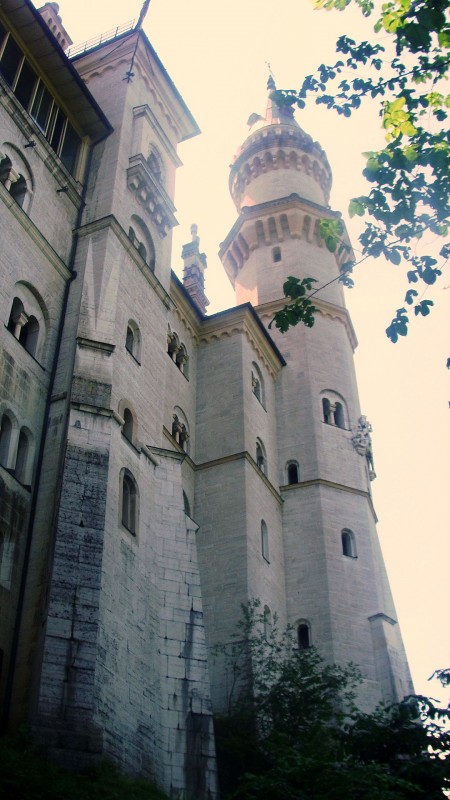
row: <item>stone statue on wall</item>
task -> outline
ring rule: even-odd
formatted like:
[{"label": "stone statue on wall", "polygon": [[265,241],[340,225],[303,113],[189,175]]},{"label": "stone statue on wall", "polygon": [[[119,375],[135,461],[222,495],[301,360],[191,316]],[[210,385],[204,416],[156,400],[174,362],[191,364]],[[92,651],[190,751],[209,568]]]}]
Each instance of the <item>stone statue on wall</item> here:
[{"label": "stone statue on wall", "polygon": [[362,456],[365,456],[367,461],[370,481],[375,479],[376,475],[374,468],[374,464],[371,435],[372,431],[372,426],[365,415],[361,415],[358,420],[357,428],[352,438],[353,445],[358,453]]}]

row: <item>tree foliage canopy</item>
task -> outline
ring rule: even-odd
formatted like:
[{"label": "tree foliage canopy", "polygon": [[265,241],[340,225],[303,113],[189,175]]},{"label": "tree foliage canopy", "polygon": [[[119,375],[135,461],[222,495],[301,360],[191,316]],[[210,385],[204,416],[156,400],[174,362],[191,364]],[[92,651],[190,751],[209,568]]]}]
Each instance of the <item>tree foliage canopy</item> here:
[{"label": "tree foliage canopy", "polygon": [[[373,27],[376,40],[357,43],[347,36],[341,36],[335,45],[339,58],[332,66],[320,65],[316,74],[307,76],[299,90],[275,90],[271,96],[280,105],[304,107],[308,97],[315,96],[315,102],[347,118],[366,102],[379,101],[381,122],[386,143],[382,150],[365,153],[366,165],[363,173],[370,186],[367,194],[350,199],[349,215],[364,217],[365,227],[359,238],[362,256],[359,261],[342,259],[340,280],[348,286],[352,285],[351,273],[356,264],[368,257],[383,256],[394,265],[406,264],[406,280],[411,286],[385,333],[392,342],[407,334],[410,314],[427,316],[434,301],[423,298],[422,293],[438,279],[450,255],[450,242],[442,243],[438,259],[426,253],[417,255],[417,245],[427,232],[441,238],[449,234],[450,136],[448,121],[450,105],[448,78],[450,63],[450,25],[448,19],[448,0],[390,0],[377,9],[371,0],[354,0],[366,17],[376,12],[377,19]],[[293,301],[275,315],[274,324],[283,331],[300,321],[312,325],[314,310],[306,302],[322,288],[318,288],[301,303],[290,294],[291,284],[284,285],[285,296]],[[321,233],[330,251],[349,249],[342,238],[343,228],[340,220],[321,221]],[[352,0],[311,0],[316,8],[344,10]]]},{"label": "tree foliage canopy", "polygon": [[266,621],[257,601],[244,608],[244,617],[234,644],[228,650],[228,657],[236,673],[235,694],[230,715],[218,721],[217,730],[219,761],[228,780],[225,787],[233,798],[241,800],[322,800],[409,800],[422,797],[432,800],[442,800],[442,786],[450,787],[450,741],[448,709],[441,708],[428,698],[415,695],[396,705],[367,714],[357,709],[356,698],[361,677],[355,665],[344,667],[325,664],[314,648],[297,649],[291,628],[281,633],[275,624],[268,633]]}]

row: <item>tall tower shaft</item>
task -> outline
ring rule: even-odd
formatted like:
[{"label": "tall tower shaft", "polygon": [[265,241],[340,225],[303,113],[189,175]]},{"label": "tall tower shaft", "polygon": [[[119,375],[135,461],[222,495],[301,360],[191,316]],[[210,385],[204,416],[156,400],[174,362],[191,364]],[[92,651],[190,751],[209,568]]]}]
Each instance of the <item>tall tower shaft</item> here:
[{"label": "tall tower shaft", "polygon": [[360,409],[353,360],[356,337],[345,306],[337,257],[327,250],[319,232],[319,219],[340,216],[328,206],[332,174],[324,151],[297,124],[290,109],[279,108],[269,97],[275,85],[269,80],[269,96],[265,116],[253,114],[249,120],[250,132],[230,168],[230,190],[239,214],[219,253],[236,293],[237,303],[250,301],[267,327],[275,311],[283,306],[282,285],[288,276],[313,277],[323,289],[313,300],[318,309],[313,329],[299,326],[282,335],[272,327],[271,333],[286,362],[275,381],[278,480],[282,504],[282,534],[284,553],[287,621],[297,627],[299,647],[316,645],[326,659],[338,663],[355,662],[365,676],[360,700],[368,709],[380,701],[397,701],[413,689],[376,531],[376,517],[369,484],[374,475],[369,431]]}]

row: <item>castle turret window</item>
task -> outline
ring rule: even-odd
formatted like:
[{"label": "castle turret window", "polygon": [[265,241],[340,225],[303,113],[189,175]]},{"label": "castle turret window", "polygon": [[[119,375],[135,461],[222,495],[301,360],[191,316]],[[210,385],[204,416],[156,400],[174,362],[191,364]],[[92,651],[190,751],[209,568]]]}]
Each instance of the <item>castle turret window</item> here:
[{"label": "castle turret window", "polygon": [[30,435],[26,430],[22,428],[19,435],[16,460],[14,474],[17,480],[24,485],[29,486],[31,483],[31,456]]},{"label": "castle turret window", "polygon": [[265,449],[263,443],[258,439],[256,443],[256,463],[259,469],[265,474],[267,474],[267,462],[265,453]]},{"label": "castle turret window", "polygon": [[122,433],[132,444],[133,440],[133,435],[134,423],[133,416],[131,412],[128,408],[125,408],[123,414],[124,423],[122,429]]},{"label": "castle turret window", "polygon": [[355,539],[354,535],[352,531],[348,529],[343,529],[341,532],[342,552],[344,556],[351,558],[356,558],[356,550]]},{"label": "castle turret window", "polygon": [[128,470],[124,469],[121,475],[121,520],[122,524],[131,534],[136,535],[137,531],[138,517],[138,494],[136,481],[132,475]]},{"label": "castle turret window", "polygon": [[322,410],[323,420],[326,424],[335,426],[343,429],[347,428],[347,411],[344,400],[336,393],[332,391],[327,390],[322,397]]},{"label": "castle turret window", "polygon": [[252,391],[255,396],[264,407],[265,405],[265,398],[264,383],[261,371],[258,365],[254,361],[252,364],[251,381],[252,379]]},{"label": "castle turret window", "polygon": [[300,650],[304,650],[312,647],[310,626],[308,622],[304,621],[299,623],[297,629],[297,636],[298,646]]},{"label": "castle turret window", "polygon": [[14,541],[10,535],[8,535],[0,529],[0,585],[4,588],[9,590],[11,587],[14,551]]},{"label": "castle turret window", "polygon": [[272,254],[273,262],[276,263],[281,262],[281,248],[277,246],[272,249]]},{"label": "castle turret window", "polygon": [[263,626],[264,638],[269,641],[272,629],[272,615],[269,607],[265,604],[263,612]]},{"label": "castle turret window", "polygon": [[0,424],[0,464],[6,468],[9,467],[10,449],[11,445],[12,425],[10,418],[7,414],[3,414]]},{"label": "castle turret window", "polygon": [[269,563],[269,538],[267,525],[263,519],[261,522],[261,553],[264,559]]},{"label": "castle turret window", "polygon": [[289,462],[287,465],[287,481],[289,485],[297,484],[299,481],[299,466],[297,462]]},{"label": "castle turret window", "polygon": [[129,320],[126,331],[125,346],[126,350],[131,354],[138,363],[140,363],[141,349],[141,340],[139,327],[137,325],[133,320]]},{"label": "castle turret window", "polygon": [[189,452],[189,442],[190,438],[189,431],[189,427],[183,411],[179,407],[175,407],[175,412],[172,417],[171,434],[174,439],[181,447],[184,451]]}]

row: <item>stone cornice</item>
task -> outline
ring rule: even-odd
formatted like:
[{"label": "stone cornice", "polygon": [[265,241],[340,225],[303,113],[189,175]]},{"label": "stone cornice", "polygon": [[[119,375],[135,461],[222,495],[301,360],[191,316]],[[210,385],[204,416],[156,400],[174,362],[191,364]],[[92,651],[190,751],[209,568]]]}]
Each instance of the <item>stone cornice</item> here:
[{"label": "stone cornice", "polygon": [[[336,305],[327,301],[322,300],[315,296],[314,299],[314,304],[320,314],[324,316],[328,316],[341,322],[345,327],[353,352],[356,348],[358,343],[355,331],[348,310],[344,307]],[[282,309],[286,303],[286,298],[281,298],[277,300],[258,306],[256,310],[261,319],[267,321],[272,319],[276,311]]]},{"label": "stone cornice", "polygon": [[237,219],[224,240],[220,245],[219,252],[219,256],[222,260],[227,250],[242,231],[246,224],[262,218],[272,216],[276,213],[282,213],[293,207],[306,212],[307,215],[314,216],[318,219],[325,218],[341,218],[340,213],[305,198],[296,193],[293,193],[284,197],[251,206],[247,206],[243,207]]},{"label": "stone cornice", "polygon": [[272,377],[276,376],[285,362],[283,357],[262,324],[251,304],[247,303],[205,318],[202,322],[198,337],[200,343],[206,343],[235,335],[245,335],[255,351],[258,357],[265,365]]},{"label": "stone cornice", "polygon": [[271,493],[280,505],[283,503],[283,500],[279,492],[278,492],[270,481],[257,465],[255,461],[248,451],[241,451],[243,452],[236,453],[206,462],[195,465],[195,470],[198,471],[213,468],[235,461],[244,460],[251,465],[261,479],[265,484]]},{"label": "stone cornice", "polygon": [[71,272],[27,214],[22,209],[3,185],[0,182],[0,198],[32,240],[37,246],[40,251],[63,279],[67,281],[73,276]]},{"label": "stone cornice", "polygon": [[94,340],[83,337],[78,336],[76,339],[78,347],[82,348],[98,350],[104,352],[108,357],[113,353],[115,349],[115,345],[105,342],[97,340]]},{"label": "stone cornice", "polygon": [[313,486],[322,486],[358,495],[364,498],[368,501],[369,507],[376,524],[378,520],[370,493],[366,491],[327,480],[319,478],[309,480],[300,482],[296,484],[280,486],[280,492],[283,493]]},{"label": "stone cornice", "polygon": [[78,228],[76,232],[80,238],[92,235],[94,233],[107,229],[111,230],[142,273],[145,278],[155,291],[157,295],[168,309],[173,308],[173,303],[169,295],[142,257],[116,218],[112,215],[108,215],[88,223]]},{"label": "stone cornice", "polygon": [[129,158],[129,166],[127,170],[127,187],[135,196],[138,202],[151,218],[160,236],[164,238],[171,229],[178,224],[174,213],[175,209],[172,202],[162,186],[154,177],[142,153]]}]

